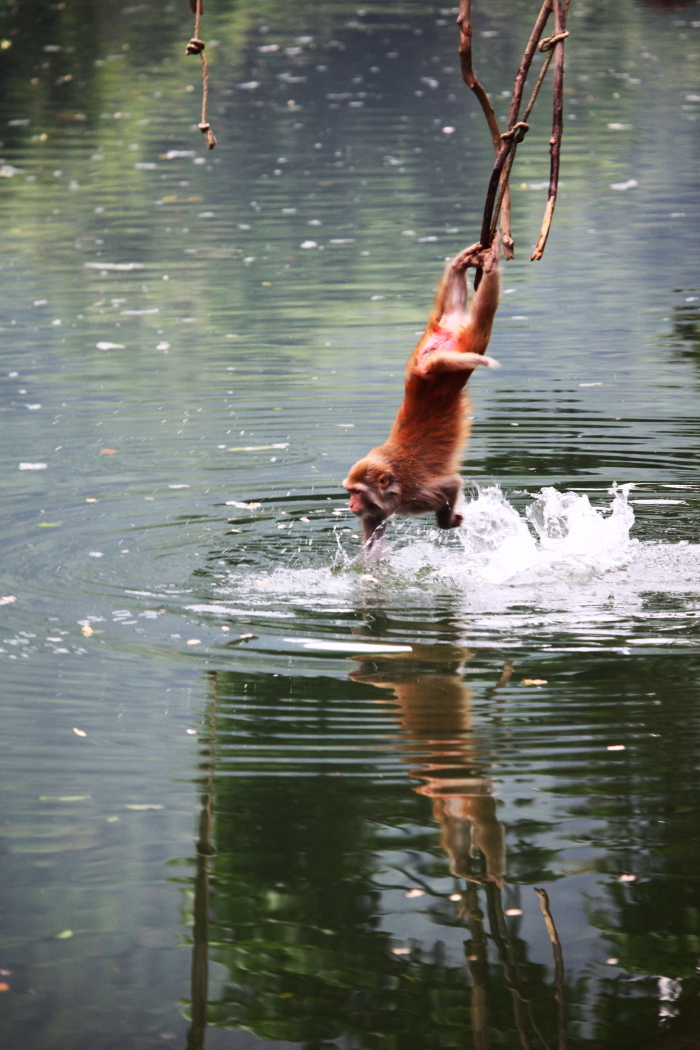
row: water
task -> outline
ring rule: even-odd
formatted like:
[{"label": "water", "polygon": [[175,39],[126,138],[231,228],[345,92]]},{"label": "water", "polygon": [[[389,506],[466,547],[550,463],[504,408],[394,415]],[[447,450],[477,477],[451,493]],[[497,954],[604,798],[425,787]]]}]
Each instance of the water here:
[{"label": "water", "polygon": [[[44,1050],[128,1050],[171,1043],[192,1048],[554,1048],[609,1050],[696,1045],[700,955],[697,799],[700,578],[697,469],[700,300],[697,245],[700,6],[572,4],[561,195],[543,263],[527,262],[541,218],[548,169],[546,95],[518,154],[512,188],[517,259],[508,265],[491,350],[503,368],[474,378],[464,528],[440,534],[428,518],[391,522],[382,556],[362,563],[358,529],[339,484],[351,463],[386,435],[400,399],[404,363],[424,322],[444,257],[475,241],[492,152],[474,103],[459,79],[453,13],[407,1],[350,11],[336,3],[297,3],[293,17],[268,3],[205,6],[216,151],[202,150],[197,62],[182,53],[193,26],[185,6],[27,3],[0,11],[2,231],[0,674],[3,721],[0,950],[2,1044]],[[475,67],[500,107],[535,12],[531,4],[475,4]],[[545,888],[565,967],[559,972],[537,888]]]}]

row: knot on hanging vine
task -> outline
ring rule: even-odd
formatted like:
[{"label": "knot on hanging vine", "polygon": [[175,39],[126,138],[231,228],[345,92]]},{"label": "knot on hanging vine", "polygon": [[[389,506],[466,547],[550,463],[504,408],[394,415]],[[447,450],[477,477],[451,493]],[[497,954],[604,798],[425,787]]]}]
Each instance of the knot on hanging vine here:
[{"label": "knot on hanging vine", "polygon": [[524,139],[525,135],[529,130],[529,124],[523,121],[520,121],[507,131],[501,134],[501,138],[504,142],[509,140],[513,140],[514,144],[520,144]]},{"label": "knot on hanging vine", "polygon": [[199,129],[205,136],[207,148],[211,150],[217,145],[217,140],[213,132],[210,127],[209,123],[203,122],[198,125]]},{"label": "knot on hanging vine", "polygon": [[186,47],[186,55],[199,55],[205,50],[205,42],[194,36],[188,43]]},{"label": "knot on hanging vine", "polygon": [[569,35],[569,31],[561,31],[563,32],[556,33],[540,42],[537,49],[541,52],[546,52],[551,50],[555,45],[557,43],[566,39]]}]

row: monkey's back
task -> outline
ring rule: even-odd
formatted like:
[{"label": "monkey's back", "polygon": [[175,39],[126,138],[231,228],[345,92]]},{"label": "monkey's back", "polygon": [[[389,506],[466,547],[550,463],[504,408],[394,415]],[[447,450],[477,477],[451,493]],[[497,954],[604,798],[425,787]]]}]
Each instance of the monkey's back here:
[{"label": "monkey's back", "polygon": [[443,373],[423,379],[411,371],[407,379],[404,399],[384,448],[397,469],[404,475],[404,484],[420,486],[429,478],[440,477],[458,471],[463,447],[469,432],[469,423],[466,417],[468,402],[464,389],[468,375],[463,372]]}]

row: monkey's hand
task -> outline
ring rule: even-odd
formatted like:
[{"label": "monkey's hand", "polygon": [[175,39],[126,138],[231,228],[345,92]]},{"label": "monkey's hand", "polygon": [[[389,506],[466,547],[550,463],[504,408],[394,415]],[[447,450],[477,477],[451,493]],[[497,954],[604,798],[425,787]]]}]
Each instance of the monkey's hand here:
[{"label": "monkey's hand", "polygon": [[479,264],[482,267],[484,274],[492,273],[498,266],[501,250],[500,234],[496,232],[491,245],[489,249],[481,253],[481,259]]},{"label": "monkey's hand", "polygon": [[497,267],[500,256],[501,248],[500,236],[497,231],[489,249],[484,249],[480,242],[465,249],[452,260],[450,267],[454,272],[463,272],[470,267],[481,268],[486,274],[490,273]]},{"label": "monkey's hand", "polygon": [[478,261],[483,250],[481,243],[479,242],[465,249],[456,256],[450,264],[450,269],[458,273],[463,273],[467,268],[481,265],[482,264]]}]

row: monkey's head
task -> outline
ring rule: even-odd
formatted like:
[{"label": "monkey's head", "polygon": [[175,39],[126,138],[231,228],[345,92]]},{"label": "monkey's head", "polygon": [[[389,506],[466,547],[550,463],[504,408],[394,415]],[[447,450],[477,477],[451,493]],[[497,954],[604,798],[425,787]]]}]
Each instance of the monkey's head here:
[{"label": "monkey's head", "polygon": [[366,542],[372,537],[377,529],[399,506],[401,495],[400,486],[389,462],[379,451],[374,450],[352,467],[343,484],[350,494],[349,509],[362,520],[364,538]]}]

